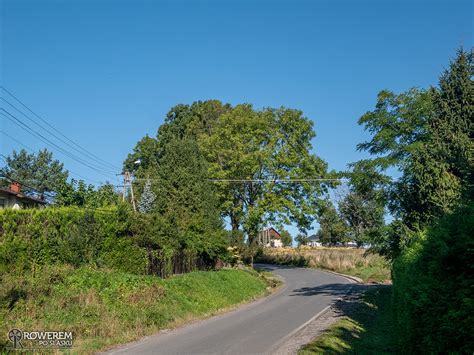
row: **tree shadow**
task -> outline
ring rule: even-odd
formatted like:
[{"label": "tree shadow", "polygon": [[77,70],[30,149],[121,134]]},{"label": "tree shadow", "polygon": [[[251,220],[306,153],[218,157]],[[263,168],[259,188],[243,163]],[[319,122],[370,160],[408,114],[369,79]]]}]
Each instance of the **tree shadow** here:
[{"label": "tree shadow", "polygon": [[311,288],[307,290],[299,290],[298,294],[311,295],[324,293],[331,294],[342,294],[348,291],[342,286],[354,286],[352,290],[332,307],[339,320],[314,341],[301,349],[300,354],[388,354],[395,353],[390,304],[391,286],[385,285],[348,285],[332,284]]},{"label": "tree shadow", "polygon": [[350,284],[334,283],[332,284],[328,284],[312,287],[305,287],[293,290],[293,293],[289,296],[305,296],[326,295],[343,296],[349,293],[358,293],[363,292],[367,289],[368,285],[358,284]]}]

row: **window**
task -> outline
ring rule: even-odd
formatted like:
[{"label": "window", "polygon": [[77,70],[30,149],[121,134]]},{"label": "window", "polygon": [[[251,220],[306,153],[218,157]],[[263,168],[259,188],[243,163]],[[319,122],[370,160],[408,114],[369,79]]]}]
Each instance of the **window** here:
[{"label": "window", "polygon": [[0,198],[0,209],[4,209],[5,207],[5,200],[4,198]]}]

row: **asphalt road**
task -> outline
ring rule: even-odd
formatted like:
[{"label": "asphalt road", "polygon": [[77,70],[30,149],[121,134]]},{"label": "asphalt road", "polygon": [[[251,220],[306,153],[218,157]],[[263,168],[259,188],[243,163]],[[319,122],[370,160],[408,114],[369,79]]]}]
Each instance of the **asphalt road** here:
[{"label": "asphalt road", "polygon": [[272,354],[291,334],[313,318],[343,295],[347,293],[351,287],[351,282],[344,277],[312,269],[264,266],[284,279],[285,284],[281,290],[271,296],[228,313],[220,315],[165,333],[160,333],[137,342],[126,345],[108,352],[114,354]]}]

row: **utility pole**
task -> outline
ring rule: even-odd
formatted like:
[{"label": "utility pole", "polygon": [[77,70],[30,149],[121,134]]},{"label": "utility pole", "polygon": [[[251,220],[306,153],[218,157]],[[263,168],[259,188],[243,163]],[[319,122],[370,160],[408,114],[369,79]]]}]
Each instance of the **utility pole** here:
[{"label": "utility pole", "polygon": [[[125,201],[125,197],[127,192],[127,186],[129,186],[130,190],[131,198],[133,209],[136,213],[137,210],[134,195],[132,179],[132,176],[128,170],[126,170],[121,174],[116,174],[119,175],[123,175],[124,183],[123,197],[123,201]],[[137,159],[134,163],[135,166],[139,166],[141,163],[141,159]]]},{"label": "utility pole", "polygon": [[131,195],[131,198],[133,209],[136,213],[136,206],[135,202],[134,195],[132,180],[131,175],[129,171],[125,171],[123,174],[124,182],[123,201],[125,201],[125,197],[127,192],[127,186],[129,186]]}]

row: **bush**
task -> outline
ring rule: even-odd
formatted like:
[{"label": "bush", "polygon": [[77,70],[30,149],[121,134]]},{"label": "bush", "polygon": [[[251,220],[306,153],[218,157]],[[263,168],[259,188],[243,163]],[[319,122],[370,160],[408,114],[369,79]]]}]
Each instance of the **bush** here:
[{"label": "bush", "polygon": [[[95,211],[69,207],[61,208],[32,209],[24,210],[4,210],[0,212],[0,269],[13,268],[20,270],[30,269],[36,266],[58,264],[69,264],[75,266],[86,264],[101,264],[123,270],[132,270],[137,271],[137,260],[146,263],[139,248],[133,247],[133,243],[127,235],[128,231],[125,224],[120,221],[122,217],[116,209]],[[121,246],[127,245],[127,255],[120,253],[120,260],[112,260],[111,255]],[[140,266],[142,273],[146,270],[145,264]]]},{"label": "bush", "polygon": [[400,349],[407,353],[472,353],[474,349],[474,291],[474,203],[445,217],[425,233],[420,233],[416,241],[404,250],[394,263],[393,269],[394,277],[394,309]]},{"label": "bush", "polygon": [[123,207],[95,210],[90,210],[73,207],[0,211],[0,271],[15,269],[19,271],[30,270],[43,265],[66,264],[77,266],[91,264],[137,274],[153,274],[163,277],[167,277],[174,273],[183,273],[195,270],[212,268],[218,259],[226,257],[227,252],[225,238],[217,231],[213,234],[186,230],[181,232],[159,216],[135,214]]}]

